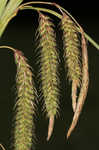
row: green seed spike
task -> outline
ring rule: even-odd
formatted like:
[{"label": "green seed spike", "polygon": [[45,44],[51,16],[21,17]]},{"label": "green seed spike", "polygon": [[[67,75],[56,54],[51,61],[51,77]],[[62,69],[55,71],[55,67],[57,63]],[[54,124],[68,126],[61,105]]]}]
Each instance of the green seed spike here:
[{"label": "green seed spike", "polygon": [[67,66],[68,72],[68,74],[67,74],[69,81],[72,81],[72,102],[73,110],[75,113],[76,105],[77,89],[79,86],[80,88],[81,72],[81,65],[79,57],[80,59],[80,52],[79,45],[78,34],[76,29],[77,29],[73,21],[65,14],[63,14],[63,16],[61,20],[61,28],[63,31],[63,41],[64,51],[64,55],[65,69]]},{"label": "green seed spike", "polygon": [[67,134],[67,138],[69,137],[71,133],[74,129],[77,123],[81,112],[86,98],[88,89],[89,80],[88,65],[88,59],[87,48],[86,41],[85,39],[83,30],[81,28],[82,36],[82,65],[83,63],[82,72],[82,81],[80,93],[78,99],[78,101],[76,110],[74,114],[73,120]]},{"label": "green seed spike", "polygon": [[48,135],[47,140],[49,140],[51,136],[53,129],[54,123],[54,119],[57,114],[58,110],[58,103],[59,91],[58,87],[59,81],[57,70],[58,66],[58,55],[56,47],[56,42],[55,37],[56,37],[54,33],[53,26],[54,26],[52,22],[51,22],[49,17],[44,15],[40,13],[39,12],[40,17],[39,18],[39,27],[38,29],[40,38],[41,56],[41,71],[40,69],[42,84],[42,90],[45,102],[45,107],[49,121]]},{"label": "green seed spike", "polygon": [[17,89],[17,101],[15,106],[16,110],[15,120],[14,135],[14,149],[17,150],[30,150],[32,145],[33,139],[31,139],[35,137],[34,132],[35,127],[33,119],[35,112],[34,102],[35,96],[35,89],[34,84],[32,78],[32,73],[26,59],[20,51],[16,50],[15,55],[15,60],[17,67],[16,85]]}]

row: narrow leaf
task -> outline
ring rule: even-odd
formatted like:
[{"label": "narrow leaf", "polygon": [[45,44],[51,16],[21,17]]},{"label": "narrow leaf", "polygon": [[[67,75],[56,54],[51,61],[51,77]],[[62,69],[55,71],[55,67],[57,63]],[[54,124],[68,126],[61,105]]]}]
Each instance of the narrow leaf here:
[{"label": "narrow leaf", "polygon": [[5,5],[6,7],[7,0],[0,0],[0,17],[2,16],[4,9],[5,11]]},{"label": "narrow leaf", "polygon": [[0,37],[1,37],[6,27],[11,19],[15,16],[16,16],[17,12],[17,9],[19,5],[20,5],[23,0],[9,0],[9,1],[5,9],[4,10],[2,15],[0,19]]}]

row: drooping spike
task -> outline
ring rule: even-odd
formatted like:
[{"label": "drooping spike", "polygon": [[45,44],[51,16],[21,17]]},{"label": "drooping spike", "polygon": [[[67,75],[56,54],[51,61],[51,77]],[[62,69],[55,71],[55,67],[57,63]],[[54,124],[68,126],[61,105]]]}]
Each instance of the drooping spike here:
[{"label": "drooping spike", "polygon": [[74,129],[77,123],[81,112],[86,98],[88,89],[89,80],[88,65],[88,60],[87,47],[83,31],[82,29],[82,61],[83,65],[82,72],[82,81],[80,93],[78,98],[78,102],[76,108],[76,110],[74,114],[73,120],[67,134],[67,138],[69,137],[71,133]]},{"label": "drooping spike", "polygon": [[56,41],[55,36],[56,38],[53,27],[54,26],[52,22],[51,22],[49,17],[44,15],[40,13],[39,26],[38,30],[40,38],[40,45],[41,49],[40,53],[41,53],[40,61],[41,67],[40,71],[42,84],[42,90],[44,98],[45,104],[45,109],[47,113],[47,115],[49,119],[48,135],[47,140],[50,138],[53,130],[54,123],[54,119],[57,114],[58,108],[58,104],[59,90],[58,88],[59,80],[57,71],[58,67],[58,55],[56,47]]},{"label": "drooping spike", "polygon": [[14,123],[15,121],[14,128],[14,145],[13,143],[14,150],[24,150],[31,149],[31,147],[34,141],[33,140],[35,136],[34,133],[35,128],[34,121],[35,107],[34,98],[35,100],[35,88],[32,76],[32,73],[30,67],[27,62],[27,60],[23,55],[21,51],[16,50],[14,56],[15,56],[15,60],[17,67],[16,85],[17,91],[17,100],[15,106],[15,116]]},{"label": "drooping spike", "polygon": [[76,26],[69,16],[68,16],[65,14],[63,14],[63,16],[61,20],[61,28],[63,32],[63,42],[64,52],[64,56],[65,68],[69,69],[68,70],[67,76],[68,76],[69,81],[73,82],[72,83],[72,104],[73,110],[75,113],[76,106],[77,92],[77,88],[80,87],[81,79],[81,70],[80,53],[79,43],[77,27]]}]

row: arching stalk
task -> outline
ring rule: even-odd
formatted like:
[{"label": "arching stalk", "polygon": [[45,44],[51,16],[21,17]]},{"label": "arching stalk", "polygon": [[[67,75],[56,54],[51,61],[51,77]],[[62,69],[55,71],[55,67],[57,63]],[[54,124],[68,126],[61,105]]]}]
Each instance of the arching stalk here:
[{"label": "arching stalk", "polygon": [[[55,16],[60,19],[62,19],[62,15],[52,10],[46,8],[36,7],[31,6],[27,5],[23,4],[25,5],[20,6],[19,9],[21,10],[32,9],[32,10],[45,12]],[[84,35],[87,40],[97,49],[99,50],[99,44],[94,41],[85,31],[84,34]],[[80,26],[76,20],[75,21],[74,17],[71,16],[70,13],[60,6],[61,9],[64,10],[65,13],[70,16],[72,20],[76,23],[77,26],[78,24],[78,32],[81,33]],[[32,4],[32,3],[33,2],[29,3]]]}]

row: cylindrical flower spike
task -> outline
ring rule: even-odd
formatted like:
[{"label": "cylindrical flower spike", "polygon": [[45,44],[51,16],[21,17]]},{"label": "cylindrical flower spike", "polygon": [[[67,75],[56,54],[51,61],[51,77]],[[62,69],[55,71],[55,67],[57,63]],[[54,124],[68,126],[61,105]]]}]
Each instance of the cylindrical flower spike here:
[{"label": "cylindrical flower spike", "polygon": [[59,91],[58,87],[59,81],[57,72],[58,64],[58,55],[56,47],[56,43],[55,36],[56,38],[53,28],[53,24],[50,20],[50,18],[40,13],[39,27],[38,29],[40,38],[41,56],[41,69],[40,71],[42,83],[42,90],[44,98],[45,103],[45,107],[49,121],[48,134],[47,141],[50,138],[53,130],[54,122],[54,118],[57,114],[58,108],[58,101]]},{"label": "cylindrical flower spike", "polygon": [[63,42],[64,52],[64,56],[65,68],[69,69],[68,70],[68,74],[67,74],[70,81],[72,81],[72,104],[73,110],[75,113],[76,106],[77,90],[78,87],[80,87],[81,74],[81,70],[80,55],[79,41],[78,36],[77,28],[73,21],[65,14],[64,13],[61,21],[61,27],[63,31]]},{"label": "cylindrical flower spike", "polygon": [[17,67],[16,85],[17,89],[17,101],[15,106],[16,112],[15,119],[14,136],[14,146],[13,144],[14,150],[24,150],[31,149],[32,144],[33,141],[32,136],[34,136],[34,126],[33,117],[35,113],[34,103],[35,95],[35,89],[34,84],[32,78],[32,73],[30,69],[30,67],[27,62],[25,57],[23,55],[21,51],[16,50],[15,54],[15,60]]},{"label": "cylindrical flower spike", "polygon": [[78,99],[78,101],[75,113],[74,114],[73,120],[71,125],[69,129],[67,134],[67,138],[69,137],[71,133],[74,129],[78,121],[80,114],[82,110],[82,108],[84,104],[86,97],[88,89],[89,80],[88,65],[88,60],[87,47],[83,31],[81,28],[82,40],[82,62],[83,66],[82,71],[82,81],[80,93]]}]

